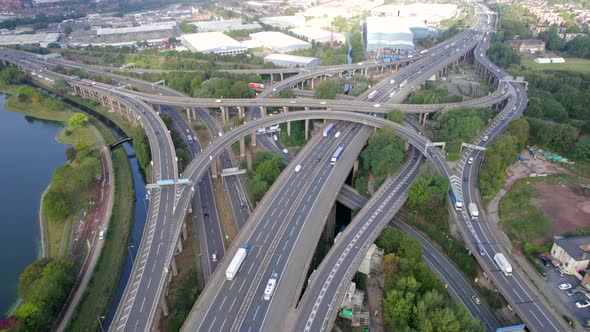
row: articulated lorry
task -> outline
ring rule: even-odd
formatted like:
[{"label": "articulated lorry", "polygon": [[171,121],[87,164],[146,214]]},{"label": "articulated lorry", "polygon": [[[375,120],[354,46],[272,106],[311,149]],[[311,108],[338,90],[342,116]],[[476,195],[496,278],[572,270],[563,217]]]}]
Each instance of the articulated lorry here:
[{"label": "articulated lorry", "polygon": [[477,206],[475,203],[472,202],[468,204],[468,209],[469,215],[470,215],[472,220],[477,221],[478,219],[479,214]]},{"label": "articulated lorry", "polygon": [[512,267],[511,265],[506,258],[502,253],[496,253],[494,257],[495,262],[506,277],[512,275]]},{"label": "articulated lorry", "polygon": [[226,280],[232,281],[235,277],[240,268],[245,260],[249,250],[249,245],[245,244],[240,247],[230,263],[227,269],[226,270]]}]

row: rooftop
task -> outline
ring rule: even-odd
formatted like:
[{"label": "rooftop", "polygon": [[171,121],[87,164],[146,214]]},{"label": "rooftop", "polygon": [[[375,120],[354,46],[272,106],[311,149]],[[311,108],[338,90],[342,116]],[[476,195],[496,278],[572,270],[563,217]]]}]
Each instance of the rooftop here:
[{"label": "rooftop", "polygon": [[585,260],[590,258],[590,236],[575,236],[573,237],[569,237],[557,239],[554,242],[559,246],[565,250],[571,257],[577,260]]},{"label": "rooftop", "polygon": [[[309,40],[322,41],[329,41],[331,38],[331,32],[320,28],[308,27],[301,27],[297,28],[294,28],[290,30],[294,34],[305,37]],[[345,41],[345,36],[340,33],[334,32],[334,41]]]},{"label": "rooftop", "polygon": [[263,59],[268,60],[286,61],[298,63],[310,63],[318,59],[317,58],[292,55],[286,54],[270,54]]},{"label": "rooftop", "polygon": [[413,34],[409,27],[413,26],[406,20],[401,20],[393,19],[390,17],[367,17],[366,21],[367,25],[367,29],[369,33],[384,33],[389,34],[398,33],[402,33]]},{"label": "rooftop", "polygon": [[97,28],[97,35],[120,34],[132,33],[141,32],[146,32],[164,30],[172,30],[176,24],[173,20],[168,22],[162,22],[146,24],[134,27],[114,28]]},{"label": "rooftop", "polygon": [[191,24],[197,26],[197,32],[208,32],[217,31],[219,32],[231,30],[241,30],[260,29],[261,25],[257,23],[243,24],[241,19],[232,19],[228,20],[208,21],[193,22]]},{"label": "rooftop", "polygon": [[234,39],[220,32],[206,32],[202,33],[186,34],[180,36],[195,49],[200,52],[205,52],[216,49],[233,48],[245,48],[242,44]]},{"label": "rooftop", "polygon": [[302,40],[293,37],[279,32],[266,31],[250,34],[250,37],[260,42],[264,46],[271,49],[283,50],[287,49],[311,47],[311,44]]},{"label": "rooftop", "polygon": [[36,34],[26,34],[10,35],[6,35],[0,36],[0,45],[22,45],[44,43],[53,43],[59,41],[60,33],[38,33]]},{"label": "rooftop", "polygon": [[416,19],[421,21],[425,21],[429,23],[438,22],[445,19],[453,18],[457,13],[457,5],[452,4],[414,3],[404,5],[385,5],[372,9],[371,13],[375,16],[396,16]]}]

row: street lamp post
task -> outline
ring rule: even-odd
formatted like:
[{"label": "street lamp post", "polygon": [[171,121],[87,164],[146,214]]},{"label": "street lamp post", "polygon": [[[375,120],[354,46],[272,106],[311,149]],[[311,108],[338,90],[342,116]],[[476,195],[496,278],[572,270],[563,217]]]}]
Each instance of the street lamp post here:
[{"label": "street lamp post", "polygon": [[104,332],[104,329],[102,323],[102,319],[106,318],[104,317],[106,316],[97,316],[97,320],[98,320],[101,332]]},{"label": "street lamp post", "polygon": [[135,245],[131,245],[129,246],[128,247],[128,252],[132,262],[132,266],[134,264],[134,260],[130,249],[135,247],[133,246]]}]

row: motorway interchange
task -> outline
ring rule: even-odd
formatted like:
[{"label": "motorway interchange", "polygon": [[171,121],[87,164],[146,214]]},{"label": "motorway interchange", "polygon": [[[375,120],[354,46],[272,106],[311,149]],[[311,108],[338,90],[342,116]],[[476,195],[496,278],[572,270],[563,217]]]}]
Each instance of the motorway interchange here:
[{"label": "motorway interchange", "polygon": [[[201,251],[218,256],[216,263],[205,259],[205,271],[213,274],[185,324],[184,330],[239,331],[275,330],[283,328],[299,331],[326,331],[333,323],[343,286],[348,283],[361,255],[403,203],[407,188],[415,176],[422,157],[411,158],[400,174],[388,180],[357,215],[344,234],[346,240],[333,247],[320,266],[298,305],[296,300],[323,224],[348,172],[370,133],[368,126],[391,126],[413,146],[412,154],[424,153],[453,184],[453,190],[466,202],[474,202],[482,209],[474,182],[484,151],[466,148],[457,169],[450,169],[439,150],[427,145],[431,142],[413,128],[394,124],[380,117],[359,112],[375,113],[402,101],[413,88],[474,48],[475,59],[501,79],[506,75],[485,58],[485,22],[479,18],[474,26],[452,39],[431,49],[430,55],[417,61],[373,87],[380,94],[368,102],[369,91],[353,104],[358,112],[350,112],[350,101],[327,101],[322,105],[316,100],[297,101],[296,107],[311,107],[315,110],[288,112],[270,117],[261,117],[224,134],[207,147],[191,146],[194,159],[182,175],[198,185],[197,195],[192,187],[164,187],[151,191],[149,215],[139,253],[116,318],[110,329],[116,331],[149,330],[163,291],[186,212],[191,201],[202,211],[196,223],[209,241],[201,244]],[[337,141],[313,138],[286,169],[250,217],[240,183],[235,177],[225,184],[231,194],[232,212],[241,231],[223,258],[224,243],[218,223],[208,170],[212,160],[218,157],[236,164],[228,149],[232,143],[262,127],[281,122],[314,118],[336,120],[342,135]],[[67,80],[70,84],[114,98],[134,112],[149,137],[153,160],[155,180],[178,179],[173,145],[163,123],[148,104],[213,107],[214,105],[255,107],[284,105],[284,100],[267,102],[270,88],[258,98],[250,100],[209,100],[138,94],[84,81]],[[500,273],[491,257],[505,250],[495,245],[493,233],[484,216],[474,223],[463,209],[453,216],[473,253],[478,242],[484,246],[485,254],[476,257],[486,272],[532,331],[560,331],[565,329],[563,321],[517,270],[510,277]],[[522,114],[527,102],[524,86],[510,82],[505,93],[496,93],[493,98],[508,98],[505,108],[471,144],[487,147],[503,132],[510,121]],[[226,282],[224,273],[231,258],[244,242],[252,247],[236,280]],[[29,71],[41,72],[48,65],[14,51],[2,50],[0,57]],[[280,277],[271,302],[260,299],[267,281],[277,271]],[[199,114],[213,135],[221,130],[218,124],[204,108],[199,108]],[[170,113],[181,132],[195,133],[175,112],[165,108],[163,112]],[[305,79],[310,73],[303,73],[272,85],[277,90],[288,87],[298,79]],[[329,157],[338,145],[346,150],[341,160],[335,166],[329,166]],[[391,80],[409,82],[404,88],[391,88]],[[61,77],[45,69],[43,76],[53,79]],[[301,171],[294,172],[296,165],[303,165]],[[489,330],[496,323],[486,321]],[[474,163],[465,162],[473,157]],[[467,182],[456,181],[465,177]],[[286,205],[291,209],[277,208]]]}]

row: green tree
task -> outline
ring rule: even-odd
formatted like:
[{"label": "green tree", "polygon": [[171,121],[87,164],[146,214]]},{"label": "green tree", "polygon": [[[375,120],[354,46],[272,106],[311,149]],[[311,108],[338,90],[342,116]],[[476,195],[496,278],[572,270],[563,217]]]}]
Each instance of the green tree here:
[{"label": "green tree", "polygon": [[64,34],[68,35],[72,33],[71,32],[73,31],[73,28],[70,26],[66,26],[65,28],[64,26]]},{"label": "green tree", "polygon": [[65,94],[69,89],[70,88],[68,84],[65,79],[60,78],[55,80],[53,86],[56,91],[61,94]]},{"label": "green tree", "polygon": [[418,209],[425,205],[429,197],[427,191],[429,184],[429,180],[425,178],[418,178],[413,182],[408,190],[408,206],[412,209]]},{"label": "green tree", "polygon": [[287,98],[285,99],[293,98],[296,96],[291,88],[284,88],[286,89],[282,89],[278,94],[280,98]]},{"label": "green tree", "polygon": [[349,28],[348,27],[348,23],[347,19],[342,16],[336,16],[333,20],[332,24],[338,32],[347,32]]},{"label": "green tree", "polygon": [[355,85],[350,92],[350,94],[354,96],[358,96],[367,90],[368,90],[368,84],[363,82],[362,82]]},{"label": "green tree", "polygon": [[520,64],[521,58],[512,47],[508,45],[501,43],[492,43],[490,47],[486,53],[490,60],[494,63],[500,67],[504,68],[508,68],[511,64]]},{"label": "green tree", "polygon": [[5,68],[0,71],[0,82],[4,84],[11,85],[16,85],[25,83],[28,79],[27,75],[15,68]]},{"label": "green tree", "polygon": [[80,127],[84,126],[88,121],[89,120],[87,115],[83,113],[77,113],[68,119],[68,125],[73,128]]},{"label": "green tree", "polygon": [[576,143],[576,149],[575,147],[576,155],[577,157],[581,159],[586,159],[590,158],[590,137],[580,137]]},{"label": "green tree", "polygon": [[46,108],[51,111],[59,111],[63,108],[63,104],[60,100],[53,98],[47,98],[43,103],[45,107]]},{"label": "green tree", "polygon": [[187,33],[196,33],[197,31],[197,26],[193,24],[192,24],[188,21],[185,20],[180,23],[179,27],[182,32],[186,34]]},{"label": "green tree", "polygon": [[134,128],[132,133],[134,150],[139,163],[144,171],[146,170],[150,162],[151,158],[151,152],[148,140],[146,135],[142,128],[138,126],[138,127]]},{"label": "green tree", "polygon": [[316,88],[314,97],[320,99],[334,99],[336,96],[341,90],[340,84],[339,81],[335,80],[327,80],[323,82]]},{"label": "green tree", "polygon": [[237,81],[232,84],[231,89],[231,96],[227,96],[229,97],[238,98],[251,98],[254,94],[254,92],[249,88],[247,83],[242,81]]},{"label": "green tree", "polygon": [[393,109],[395,110],[390,110],[387,114],[387,118],[388,120],[402,124],[403,124],[404,119],[405,115],[402,111],[398,109]]}]

